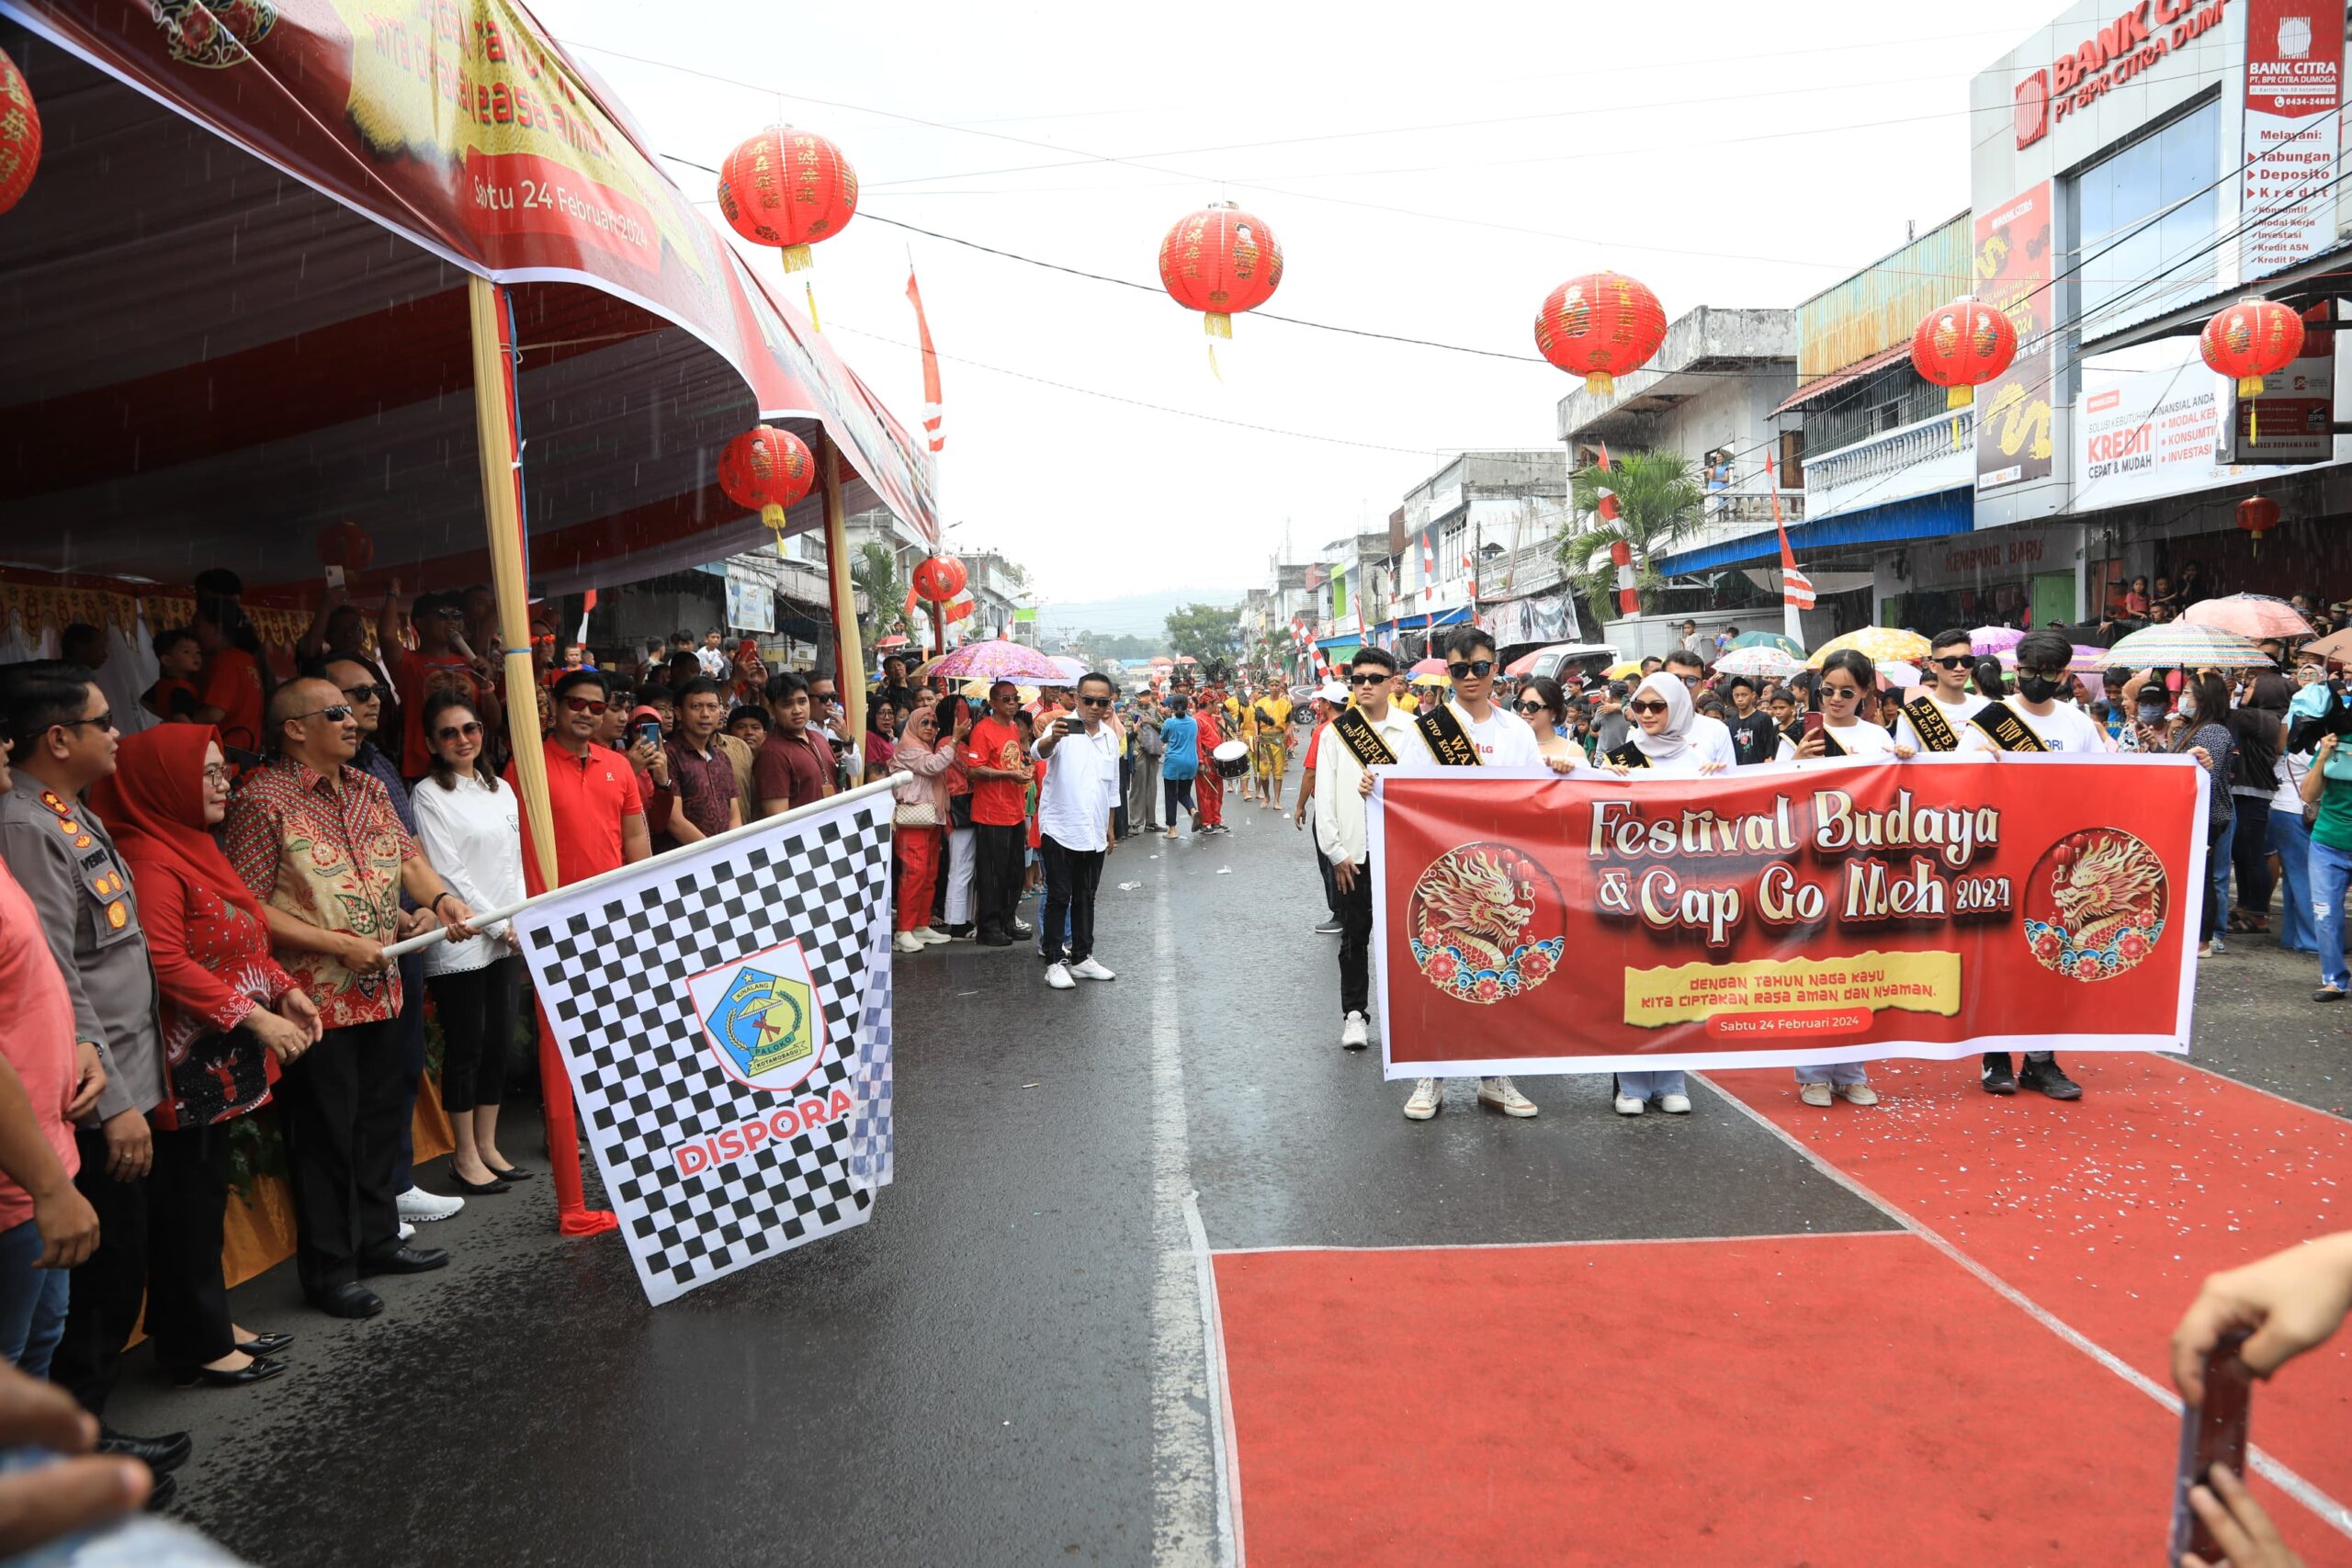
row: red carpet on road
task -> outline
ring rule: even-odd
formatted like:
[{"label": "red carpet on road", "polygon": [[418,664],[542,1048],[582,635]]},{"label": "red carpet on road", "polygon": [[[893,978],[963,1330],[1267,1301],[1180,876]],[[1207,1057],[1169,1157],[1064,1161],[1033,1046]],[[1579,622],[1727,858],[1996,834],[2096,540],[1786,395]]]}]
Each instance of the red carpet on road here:
[{"label": "red carpet on road", "polygon": [[[1787,1071],[1709,1074],[1711,1079],[1797,1137],[1820,1158],[1912,1217],[2097,1345],[2169,1388],[2168,1336],[2205,1275],[2352,1224],[2352,1124],[2160,1055],[2083,1054],[2063,1058],[2086,1097],[2061,1104],[2028,1091],[1999,1100],[1977,1089],[1974,1065],[1892,1061],[1872,1066],[1880,1107],[1818,1110],[1799,1103]],[[2250,1430],[2256,1444],[2339,1501],[2352,1500],[2352,1335],[2342,1335],[2256,1393]]]},{"label": "red carpet on road", "polygon": [[[2144,1394],[2049,1332],[1917,1236],[1891,1234],[1521,1247],[1228,1253],[1216,1256],[1246,1551],[1256,1568],[1299,1564],[1913,1565],[2002,1563],[2135,1568],[2161,1562],[2177,1422]],[[2312,1565],[2352,1561],[2307,1517],[2296,1533]]]}]

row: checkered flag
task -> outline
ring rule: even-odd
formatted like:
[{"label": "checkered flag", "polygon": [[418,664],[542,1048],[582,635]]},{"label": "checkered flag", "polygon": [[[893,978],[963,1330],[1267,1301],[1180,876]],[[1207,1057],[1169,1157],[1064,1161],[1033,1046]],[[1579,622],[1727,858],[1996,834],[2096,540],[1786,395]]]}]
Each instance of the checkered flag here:
[{"label": "checkered flag", "polygon": [[588,1140],[646,1292],[656,1304],[745,1266],[867,1220],[876,1190],[891,1179],[890,794],[883,790],[704,848],[673,853],[535,902],[514,920],[575,1089]]}]

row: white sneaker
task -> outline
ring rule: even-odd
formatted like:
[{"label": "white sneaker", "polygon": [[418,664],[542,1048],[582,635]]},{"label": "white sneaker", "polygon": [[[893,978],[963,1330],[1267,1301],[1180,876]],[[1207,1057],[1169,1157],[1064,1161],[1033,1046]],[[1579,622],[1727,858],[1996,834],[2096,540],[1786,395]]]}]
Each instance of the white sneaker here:
[{"label": "white sneaker", "polygon": [[1091,955],[1086,959],[1069,966],[1069,973],[1077,978],[1097,981],[1110,981],[1115,979],[1115,974]]},{"label": "white sneaker", "polygon": [[1064,990],[1075,989],[1076,983],[1069,968],[1063,963],[1056,963],[1049,965],[1046,972],[1046,983],[1053,988]]},{"label": "white sneaker", "polygon": [[443,1197],[412,1187],[398,1195],[396,1202],[398,1216],[403,1221],[423,1224],[446,1220],[460,1212],[466,1203],[462,1198],[452,1196]]},{"label": "white sneaker", "polygon": [[1344,1020],[1340,1041],[1342,1047],[1349,1050],[1363,1050],[1368,1046],[1368,1021],[1362,1011],[1350,1011]]},{"label": "white sneaker", "polygon": [[1873,1089],[1866,1081],[1850,1084],[1833,1085],[1836,1091],[1852,1104],[1859,1106],[1873,1106],[1879,1103],[1879,1098]]},{"label": "white sneaker", "polygon": [[1617,1114],[1623,1116],[1638,1116],[1645,1113],[1645,1104],[1642,1098],[1621,1089],[1614,1094],[1613,1107]]},{"label": "white sneaker", "polygon": [[398,1232],[399,1239],[403,1242],[413,1239],[416,1233],[414,1225],[405,1221],[401,1221],[398,1226]]},{"label": "white sneaker", "polygon": [[1439,1080],[1433,1077],[1424,1077],[1418,1080],[1403,1109],[1404,1115],[1409,1120],[1425,1121],[1433,1118],[1442,1107],[1442,1096]]},{"label": "white sneaker", "polygon": [[899,953],[915,953],[923,951],[926,944],[910,931],[900,931],[893,939],[893,949]]},{"label": "white sneaker", "polygon": [[1672,1092],[1658,1096],[1658,1107],[1663,1113],[1678,1115],[1688,1114],[1692,1105],[1687,1094]]},{"label": "white sneaker", "polygon": [[1480,1102],[1493,1107],[1508,1116],[1521,1118],[1534,1117],[1538,1112],[1538,1107],[1517,1089],[1509,1076],[1482,1078],[1477,1097]]},{"label": "white sneaker", "polygon": [[1834,1102],[1833,1086],[1825,1082],[1814,1082],[1800,1085],[1799,1097],[1804,1104],[1818,1108],[1829,1108]]},{"label": "white sneaker", "polygon": [[948,944],[954,940],[949,934],[933,927],[927,926],[917,928],[913,933],[919,942],[926,945]]}]

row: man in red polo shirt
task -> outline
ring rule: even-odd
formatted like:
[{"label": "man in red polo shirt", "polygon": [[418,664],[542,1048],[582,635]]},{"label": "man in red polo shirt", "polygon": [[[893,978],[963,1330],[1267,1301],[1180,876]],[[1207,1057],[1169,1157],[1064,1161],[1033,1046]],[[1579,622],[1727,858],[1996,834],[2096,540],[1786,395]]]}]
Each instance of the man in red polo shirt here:
[{"label": "man in red polo shirt", "polygon": [[[652,849],[632,769],[625,755],[594,742],[609,705],[605,676],[583,669],[565,674],[551,694],[556,728],[542,740],[559,874],[553,886],[567,886],[649,857]],[[526,803],[523,807],[522,838],[526,891],[535,897],[550,887],[540,869]],[[503,777],[520,801],[523,797],[511,762]]]},{"label": "man in red polo shirt", "polygon": [[1035,931],[1016,918],[1025,871],[1027,792],[1033,780],[1029,759],[1015,721],[1020,705],[1014,684],[1000,680],[989,689],[989,714],[976,724],[965,748],[965,770],[973,785],[972,814],[976,841],[976,902],[978,942],[983,945],[1006,946]]}]

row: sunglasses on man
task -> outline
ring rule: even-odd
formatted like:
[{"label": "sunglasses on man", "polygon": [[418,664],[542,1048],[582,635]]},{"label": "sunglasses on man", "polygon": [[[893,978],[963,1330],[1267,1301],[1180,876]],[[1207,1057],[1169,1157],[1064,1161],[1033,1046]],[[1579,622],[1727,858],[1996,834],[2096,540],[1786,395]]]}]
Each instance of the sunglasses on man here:
[{"label": "sunglasses on man", "polygon": [[1474,660],[1451,662],[1447,667],[1450,676],[1456,681],[1476,678],[1485,678],[1496,669],[1496,661],[1489,660]]},{"label": "sunglasses on man", "polygon": [[316,716],[322,716],[338,724],[350,720],[353,716],[352,706],[345,704],[329,705],[320,709],[296,715],[297,719],[304,720]]},{"label": "sunglasses on man", "polygon": [[1359,686],[1374,686],[1385,683],[1393,678],[1390,672],[1384,671],[1351,672],[1349,678],[1351,685]]},{"label": "sunglasses on man", "polygon": [[364,682],[356,686],[341,689],[354,705],[365,705],[389,694],[386,689],[373,682]]},{"label": "sunglasses on man", "polygon": [[1948,671],[1961,671],[1970,669],[1976,661],[1973,654],[1934,656],[1927,662]]},{"label": "sunglasses on man", "polygon": [[607,701],[573,696],[565,699],[565,705],[571,712],[588,714],[592,716],[603,716],[611,705]]}]

